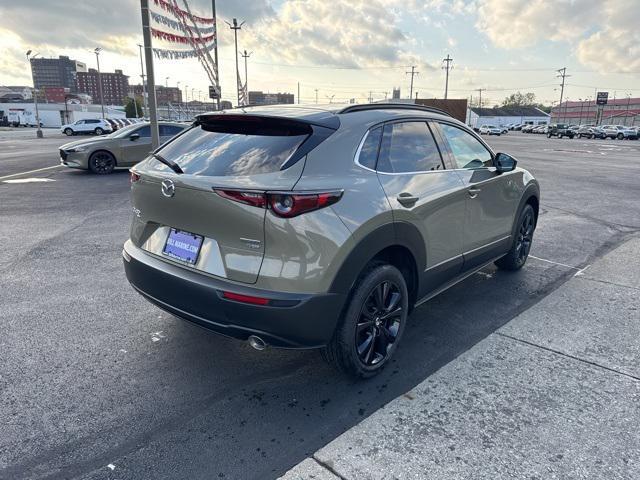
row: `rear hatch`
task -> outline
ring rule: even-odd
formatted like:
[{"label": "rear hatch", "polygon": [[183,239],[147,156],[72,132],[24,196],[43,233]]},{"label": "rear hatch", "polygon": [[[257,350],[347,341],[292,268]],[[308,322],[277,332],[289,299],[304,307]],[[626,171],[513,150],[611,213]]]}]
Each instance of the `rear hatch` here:
[{"label": "rear hatch", "polygon": [[[328,135],[326,128],[294,120],[259,116],[226,114],[209,116],[159,149],[156,153],[170,163],[176,164],[183,173],[178,173],[154,157],[150,157],[133,169],[141,175],[132,185],[132,199],[136,216],[132,230],[132,241],[152,253],[162,256],[165,260],[239,282],[253,283],[257,280],[265,249],[264,221],[266,213],[264,191],[291,191],[302,174],[306,153]],[[168,244],[175,241],[188,243],[187,249],[196,250],[197,260],[191,262],[173,254]],[[193,241],[188,235],[193,233]]]}]

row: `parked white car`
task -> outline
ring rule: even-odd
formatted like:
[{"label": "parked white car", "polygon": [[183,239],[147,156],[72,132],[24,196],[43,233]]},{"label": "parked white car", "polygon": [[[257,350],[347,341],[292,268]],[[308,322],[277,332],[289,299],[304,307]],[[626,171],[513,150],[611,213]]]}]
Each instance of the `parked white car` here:
[{"label": "parked white car", "polygon": [[501,129],[495,126],[491,125],[484,125],[480,127],[480,134],[496,135],[500,136],[502,132]]},{"label": "parked white car", "polygon": [[61,126],[61,132],[68,136],[79,134],[89,134],[102,135],[106,133],[111,133],[113,130],[110,124],[106,120],[100,119],[82,119],[72,123]]}]

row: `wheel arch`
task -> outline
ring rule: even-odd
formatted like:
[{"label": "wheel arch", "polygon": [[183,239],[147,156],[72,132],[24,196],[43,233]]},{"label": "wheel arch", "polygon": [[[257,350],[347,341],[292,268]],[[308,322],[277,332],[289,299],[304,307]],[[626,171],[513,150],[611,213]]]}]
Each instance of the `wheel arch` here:
[{"label": "wheel arch", "polygon": [[97,149],[93,151],[88,155],[87,159],[87,163],[88,165],[91,160],[91,159],[96,153],[100,153],[102,152],[110,154],[113,158],[115,163],[115,166],[118,166],[118,159],[114,152],[108,149],[104,148],[97,148]]},{"label": "wheel arch", "polygon": [[416,227],[406,222],[397,222],[382,225],[368,234],[356,244],[340,267],[330,287],[330,292],[350,295],[360,275],[371,262],[379,261],[393,265],[401,271],[407,282],[411,307],[415,302],[419,289],[420,273],[426,269],[426,251],[424,238]]}]

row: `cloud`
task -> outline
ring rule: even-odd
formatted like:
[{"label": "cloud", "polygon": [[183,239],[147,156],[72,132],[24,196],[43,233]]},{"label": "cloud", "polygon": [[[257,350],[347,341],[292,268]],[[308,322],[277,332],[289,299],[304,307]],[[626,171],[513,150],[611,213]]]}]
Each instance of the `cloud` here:
[{"label": "cloud", "polygon": [[309,62],[315,64],[329,64],[337,66],[353,67],[389,64],[397,62],[402,56],[402,44],[407,41],[407,37],[396,24],[396,20],[382,0],[345,0],[329,2],[322,0],[289,0],[283,4],[277,15],[263,19],[259,24],[247,29],[243,41],[248,42],[252,50],[258,50],[267,56],[284,63]]}]

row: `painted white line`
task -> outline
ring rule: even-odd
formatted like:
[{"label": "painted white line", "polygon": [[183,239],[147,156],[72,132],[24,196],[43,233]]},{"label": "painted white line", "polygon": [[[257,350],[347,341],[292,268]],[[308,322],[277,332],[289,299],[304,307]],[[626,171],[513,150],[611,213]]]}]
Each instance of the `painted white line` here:
[{"label": "painted white line", "polygon": [[532,258],[541,261],[561,266],[579,271],[584,270],[577,267],[572,266],[565,264],[549,260],[541,258],[531,255],[529,255],[529,258]]},{"label": "painted white line", "polygon": [[591,265],[590,265],[585,266],[585,267],[574,274],[574,277],[583,275],[584,271],[588,269]]},{"label": "painted white line", "polygon": [[55,166],[46,167],[29,171],[23,172],[18,173],[0,177],[0,181],[6,179],[18,176],[20,176],[32,173],[63,167],[63,165],[53,165]]},{"label": "painted white line", "polygon": [[50,182],[55,182],[55,180],[54,179],[46,178],[31,177],[31,178],[14,179],[6,180],[2,181],[3,183],[12,184],[35,183]]}]

